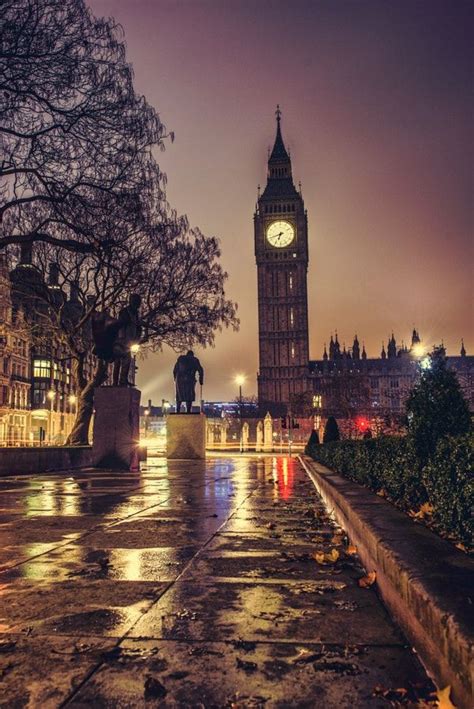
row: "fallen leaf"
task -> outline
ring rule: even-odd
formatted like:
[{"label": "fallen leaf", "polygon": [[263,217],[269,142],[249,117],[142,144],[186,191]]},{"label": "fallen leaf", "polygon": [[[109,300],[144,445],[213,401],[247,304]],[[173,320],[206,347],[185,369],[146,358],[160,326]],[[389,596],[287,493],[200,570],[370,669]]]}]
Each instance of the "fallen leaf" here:
[{"label": "fallen leaf", "polygon": [[372,691],[373,696],[381,696],[385,699],[391,702],[395,702],[399,703],[405,699],[408,693],[407,688],[387,689],[383,687],[378,686]]},{"label": "fallen leaf", "polygon": [[376,494],[381,497],[386,498],[387,496],[387,494],[385,490],[384,489],[380,489]]},{"label": "fallen leaf", "polygon": [[166,688],[155,678],[151,676],[148,676],[145,681],[144,688],[144,693],[145,699],[151,699],[162,698],[166,696],[167,692]]},{"label": "fallen leaf", "polygon": [[443,689],[440,689],[436,691],[438,703],[437,704],[438,709],[456,709],[455,705],[451,702],[450,697],[450,692],[451,688],[449,685]]},{"label": "fallen leaf", "polygon": [[467,547],[463,544],[462,543],[458,543],[454,546],[462,551],[467,553],[468,551]]},{"label": "fallen leaf", "polygon": [[371,571],[373,572],[370,572],[365,576],[359,579],[358,582],[359,587],[364,588],[368,588],[374,584],[376,580],[376,571]]},{"label": "fallen leaf", "polygon": [[313,554],[313,558],[318,564],[335,563],[339,558],[339,551],[333,547],[329,553],[320,552],[316,552]]},{"label": "fallen leaf", "polygon": [[294,664],[305,664],[314,661],[320,657],[320,653],[315,653],[314,651],[303,648],[301,648],[297,656],[293,661]]},{"label": "fallen leaf", "polygon": [[175,680],[180,680],[186,678],[189,674],[189,672],[185,671],[175,671],[177,672],[173,672],[168,675],[167,674],[167,678]]},{"label": "fallen leaf", "polygon": [[432,505],[428,502],[423,503],[417,512],[410,510],[408,514],[413,518],[418,519],[422,519],[429,516],[433,515],[433,509]]},{"label": "fallen leaf", "polygon": [[254,662],[243,660],[241,660],[238,656],[236,659],[236,664],[237,668],[244,670],[247,673],[251,673],[255,672],[258,668],[257,664]]},{"label": "fallen leaf", "polygon": [[354,545],[349,545],[346,550],[346,553],[349,555],[353,555],[357,554],[357,547]]}]

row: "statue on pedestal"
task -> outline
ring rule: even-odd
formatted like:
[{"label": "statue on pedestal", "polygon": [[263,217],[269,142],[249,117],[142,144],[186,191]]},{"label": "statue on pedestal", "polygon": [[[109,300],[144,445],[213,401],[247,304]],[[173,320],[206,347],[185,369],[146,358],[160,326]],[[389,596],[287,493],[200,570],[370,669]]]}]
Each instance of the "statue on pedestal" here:
[{"label": "statue on pedestal", "polygon": [[95,312],[92,317],[92,330],[94,342],[93,354],[109,363],[113,361],[113,386],[128,386],[128,379],[132,356],[132,346],[140,342],[142,331],[139,316],[139,310],[142,298],[137,294],[130,294],[129,305],[121,310],[118,318],[111,318],[107,312]]},{"label": "statue on pedestal", "polygon": [[185,402],[186,406],[186,412],[191,414],[192,404],[195,399],[196,372],[199,376],[199,382],[202,387],[204,376],[204,372],[198,358],[195,357],[193,352],[189,350],[186,355],[179,356],[173,370],[173,374],[176,388],[176,412],[180,413],[182,403]]}]

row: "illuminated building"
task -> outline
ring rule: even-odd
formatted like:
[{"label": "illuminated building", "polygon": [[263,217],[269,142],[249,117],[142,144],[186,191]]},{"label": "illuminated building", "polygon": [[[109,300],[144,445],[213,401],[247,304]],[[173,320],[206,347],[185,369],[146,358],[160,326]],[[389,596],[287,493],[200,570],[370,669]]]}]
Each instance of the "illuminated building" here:
[{"label": "illuminated building", "polygon": [[[259,347],[258,398],[261,414],[281,415],[287,409],[301,407],[301,401],[306,399],[305,410],[311,410],[320,419],[329,414],[348,419],[359,414],[390,418],[401,416],[406,398],[417,377],[427,352],[416,330],[412,333],[411,347],[398,347],[394,335],[388,339],[387,351],[383,345],[380,358],[368,358],[356,335],[351,348],[341,348],[337,334],[330,339],[329,354],[325,348],[322,360],[309,360],[307,272],[309,258],[308,245],[308,220],[301,192],[294,187],[291,160],[283,141],[281,130],[281,112],[277,109],[277,127],[274,145],[268,159],[267,181],[263,194],[259,191],[254,219],[254,235],[258,285],[258,325]],[[464,393],[472,409],[474,405],[473,377],[474,373],[474,357],[467,356],[463,344],[459,357],[448,356],[448,366],[455,370]]]},{"label": "illuminated building", "polygon": [[[313,394],[313,409],[321,416],[333,415],[343,418],[365,416],[370,418],[379,417],[390,420],[397,420],[403,415],[405,402],[427,360],[426,354],[428,350],[422,343],[418,332],[414,329],[412,335],[410,348],[403,344],[398,348],[393,333],[388,340],[387,351],[383,343],[380,358],[369,358],[363,345],[362,352],[356,335],[352,347],[346,350],[345,345],[341,351],[338,335],[330,337],[329,352],[324,348],[323,359],[309,362],[309,387]],[[463,343],[459,356],[447,356],[448,367],[455,371],[463,393],[470,406],[474,411],[474,357],[467,356]]]},{"label": "illuminated building", "polygon": [[68,301],[58,284],[58,275],[56,265],[51,263],[47,283],[45,283],[40,271],[33,262],[31,245],[21,247],[19,261],[9,275],[13,316],[23,312],[28,313],[26,327],[30,340],[28,360],[28,383],[29,393],[27,404],[29,410],[27,442],[34,443],[63,444],[72,427],[75,416],[75,391],[71,370],[71,360],[61,343],[52,334],[47,315],[48,302],[74,307],[74,292]]},{"label": "illuminated building", "polygon": [[0,445],[22,444],[28,441],[30,417],[29,405],[31,381],[30,360],[30,337],[29,330],[25,322],[24,313],[21,308],[14,312],[12,304],[11,287],[5,254],[0,254]]}]

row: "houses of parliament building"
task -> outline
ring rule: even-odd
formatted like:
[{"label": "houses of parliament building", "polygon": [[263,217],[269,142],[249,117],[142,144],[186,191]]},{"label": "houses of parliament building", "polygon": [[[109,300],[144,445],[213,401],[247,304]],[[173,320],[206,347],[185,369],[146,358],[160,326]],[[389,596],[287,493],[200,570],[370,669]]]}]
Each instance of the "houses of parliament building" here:
[{"label": "houses of parliament building", "polygon": [[[259,191],[254,218],[254,238],[258,285],[258,326],[259,348],[258,395],[260,409],[278,415],[296,407],[303,396],[310,400],[314,412],[321,415],[349,416],[355,414],[396,416],[402,412],[405,399],[419,375],[425,353],[418,331],[413,330],[410,345],[397,345],[393,332],[377,358],[369,358],[356,334],[350,347],[341,347],[337,333],[332,335],[321,359],[311,361],[309,353],[307,275],[309,257],[308,242],[308,217],[301,191],[296,189],[293,180],[291,160],[282,138],[280,110],[277,106],[275,141],[268,160],[267,182],[263,192]],[[448,356],[448,366],[454,370],[470,406],[474,410],[474,357],[468,356],[462,342],[459,356]]]}]

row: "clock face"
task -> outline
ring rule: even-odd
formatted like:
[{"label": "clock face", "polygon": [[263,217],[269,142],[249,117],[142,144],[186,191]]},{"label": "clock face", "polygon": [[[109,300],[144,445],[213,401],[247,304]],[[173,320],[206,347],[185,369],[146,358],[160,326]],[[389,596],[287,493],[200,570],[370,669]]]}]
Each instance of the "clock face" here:
[{"label": "clock face", "polygon": [[288,221],[275,221],[268,226],[266,233],[266,237],[270,245],[277,248],[281,248],[286,247],[292,243],[295,235],[294,227]]}]

